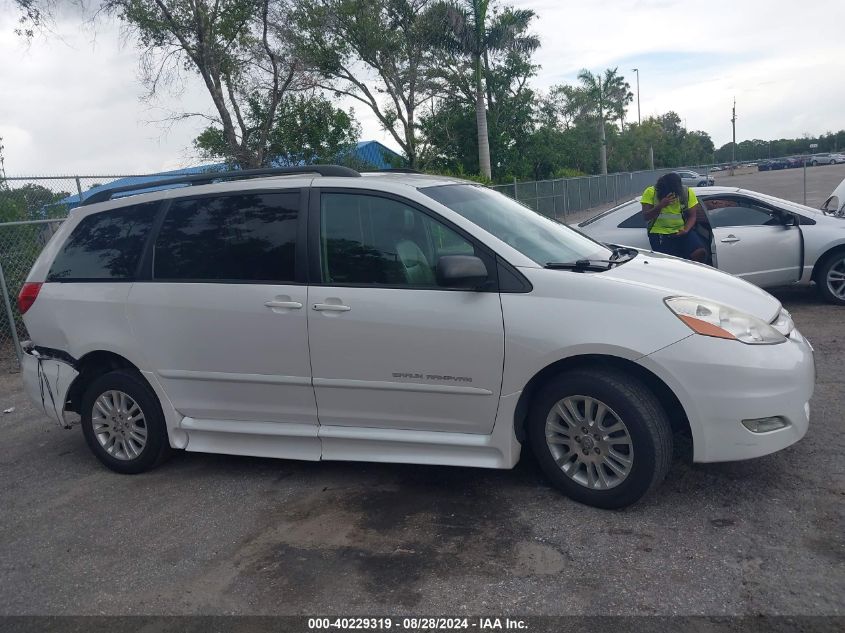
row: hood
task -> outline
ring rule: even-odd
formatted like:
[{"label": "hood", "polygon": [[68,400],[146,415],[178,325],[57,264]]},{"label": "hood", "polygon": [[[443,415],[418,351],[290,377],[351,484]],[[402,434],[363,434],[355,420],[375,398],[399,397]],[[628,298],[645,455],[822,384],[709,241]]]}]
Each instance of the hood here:
[{"label": "hood", "polygon": [[648,251],[640,251],[636,258],[626,263],[599,274],[603,277],[622,283],[646,286],[666,293],[666,296],[691,296],[714,301],[730,306],[768,322],[773,320],[781,308],[780,302],[767,292],[752,284],[708,266]]}]

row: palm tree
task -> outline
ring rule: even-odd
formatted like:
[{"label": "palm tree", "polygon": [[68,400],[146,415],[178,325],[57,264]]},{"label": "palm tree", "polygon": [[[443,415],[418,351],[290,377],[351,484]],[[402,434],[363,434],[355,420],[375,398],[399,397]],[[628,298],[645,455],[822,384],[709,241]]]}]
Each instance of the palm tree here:
[{"label": "palm tree", "polygon": [[633,100],[633,95],[630,84],[622,76],[618,74],[618,68],[606,69],[604,83],[610,109],[620,123],[620,129],[624,132],[624,120],[626,108]]},{"label": "palm tree", "polygon": [[[454,0],[441,5],[445,22],[445,31],[442,35],[441,45],[449,52],[470,58],[473,68],[475,88],[475,102],[480,173],[487,178],[492,177],[485,95],[486,77],[489,73],[489,58],[491,54],[504,51],[530,52],[539,47],[539,39],[535,36],[525,34],[528,24],[535,15],[533,11],[508,9],[498,14],[490,15],[490,0]],[[491,95],[487,95],[487,100],[491,101]]]},{"label": "palm tree", "polygon": [[579,71],[578,78],[581,83],[580,90],[584,99],[584,114],[594,117],[598,121],[599,131],[601,174],[607,174],[607,147],[605,125],[612,115],[616,115],[620,120],[624,120],[624,109],[633,98],[630,87],[618,73],[618,68],[605,69],[604,75],[594,74],[585,69]]}]

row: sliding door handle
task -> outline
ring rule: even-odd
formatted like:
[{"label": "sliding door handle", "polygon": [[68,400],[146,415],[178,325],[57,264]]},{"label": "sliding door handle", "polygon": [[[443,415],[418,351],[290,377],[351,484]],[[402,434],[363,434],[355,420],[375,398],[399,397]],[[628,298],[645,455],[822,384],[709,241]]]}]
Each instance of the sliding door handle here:
[{"label": "sliding door handle", "polygon": [[721,239],[722,244],[723,243],[731,243],[740,241],[740,238],[737,238],[735,235],[731,234],[726,237],[727,238]]},{"label": "sliding door handle", "polygon": [[317,303],[312,306],[314,311],[330,311],[341,312],[350,311],[351,307],[345,305],[337,304]]},{"label": "sliding door handle", "polygon": [[300,309],[304,306],[302,303],[294,301],[288,301],[272,300],[264,303],[264,306],[269,308],[276,309]]}]

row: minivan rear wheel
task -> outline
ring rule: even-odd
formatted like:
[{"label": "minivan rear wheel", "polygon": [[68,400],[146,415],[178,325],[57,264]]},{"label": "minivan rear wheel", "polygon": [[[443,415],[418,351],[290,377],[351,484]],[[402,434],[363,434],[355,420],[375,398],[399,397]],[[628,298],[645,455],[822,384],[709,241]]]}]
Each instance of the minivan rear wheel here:
[{"label": "minivan rear wheel", "polygon": [[140,375],[131,370],[115,370],[93,380],[84,393],[81,404],[82,427],[86,442],[94,454],[105,466],[119,473],[132,474],[143,472],[159,464],[170,452],[164,417],[156,395]]},{"label": "minivan rear wheel", "polygon": [[667,416],[656,397],[642,382],[617,370],[587,369],[568,371],[549,381],[539,392],[533,403],[528,422],[529,443],[542,469],[553,485],[574,500],[593,506],[612,509],[625,507],[636,502],[659,484],[668,472],[672,454],[672,432]]}]

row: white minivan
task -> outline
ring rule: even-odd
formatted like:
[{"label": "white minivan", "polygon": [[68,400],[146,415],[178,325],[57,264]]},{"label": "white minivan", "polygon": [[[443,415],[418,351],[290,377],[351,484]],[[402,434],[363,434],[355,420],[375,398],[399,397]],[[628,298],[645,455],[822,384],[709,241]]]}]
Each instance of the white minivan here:
[{"label": "white minivan", "polygon": [[456,179],[403,172],[362,174],[336,165],[193,176],[145,185],[147,193],[120,188],[98,193],[71,214],[37,260],[18,299],[31,340],[24,346],[23,375],[28,393],[47,414],[64,424],[68,412],[78,412],[88,446],[107,467],[125,474],[153,468],[173,449],[306,460],[347,460],[512,468],[527,444],[551,482],[574,500],[616,509],[635,502],[661,482],[670,467],[674,433],[689,433],[695,462],[738,460],[773,453],[798,441],[807,432],[814,377],[813,350],[777,300],[760,288],[711,268],[651,252],[605,246],[488,188]]}]

